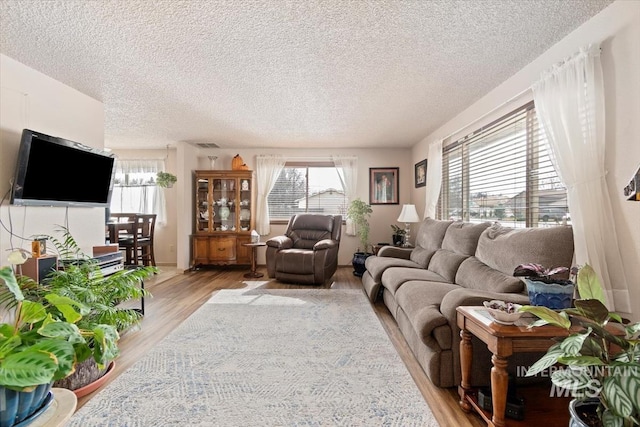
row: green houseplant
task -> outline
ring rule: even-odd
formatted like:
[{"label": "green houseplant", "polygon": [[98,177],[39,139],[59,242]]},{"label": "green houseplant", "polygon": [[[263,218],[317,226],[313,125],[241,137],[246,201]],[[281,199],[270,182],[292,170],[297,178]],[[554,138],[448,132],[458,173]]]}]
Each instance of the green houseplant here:
[{"label": "green houseplant", "polygon": [[[78,320],[78,326],[83,330],[94,332],[86,341],[86,345],[76,346],[78,367],[75,372],[64,379],[56,381],[55,386],[78,390],[99,379],[105,374],[119,354],[118,341],[122,333],[138,325],[142,318],[142,314],[133,308],[128,308],[124,303],[149,295],[140,285],[141,281],[158,271],[153,267],[140,267],[122,270],[107,276],[103,276],[95,260],[83,252],[69,231],[64,227],[59,227],[61,237],[47,236],[58,254],[64,267],[53,271],[46,276],[40,284],[33,285],[28,278],[21,278],[24,287],[42,301],[46,293],[54,293],[81,302],[87,309],[82,318]],[[54,315],[62,315],[54,310]]]},{"label": "green houseplant", "polygon": [[400,246],[404,243],[406,234],[406,230],[392,223],[391,227],[393,232],[392,239],[394,246]]},{"label": "green houseplant", "polygon": [[543,306],[553,309],[560,309],[569,308],[572,302],[574,291],[574,283],[570,280],[564,279],[557,276],[569,272],[569,267],[561,267],[547,268],[539,264],[531,263],[527,263],[516,266],[513,275],[524,277],[529,297],[532,305],[539,306]]},{"label": "green houseplant", "polygon": [[0,400],[2,404],[0,408],[0,425],[10,427],[32,416],[50,397],[50,391],[53,381],[65,378],[75,370],[77,349],[86,342],[85,336],[91,335],[78,327],[77,323],[88,309],[77,301],[51,293],[44,294],[44,302],[35,301],[25,296],[11,267],[1,267],[0,278],[4,284],[0,292],[0,313],[6,322],[0,324]]},{"label": "green houseplant", "polygon": [[[573,417],[571,427],[584,426],[627,427],[640,424],[640,323],[625,324],[618,314],[610,312],[605,305],[604,293],[600,281],[594,271],[588,264],[578,270],[576,282],[580,298],[575,301],[575,306],[558,312],[541,306],[521,306],[520,311],[530,312],[540,318],[532,327],[549,324],[566,329],[569,335],[550,347],[546,354],[527,370],[527,376],[533,376],[559,363],[569,368],[554,370],[551,375],[551,380],[555,386],[571,391],[575,399],[571,402],[570,409]],[[579,415],[577,408],[588,398],[594,398],[594,421],[589,421],[587,410],[584,415]]]},{"label": "green houseplant", "polygon": [[160,171],[161,172],[157,172],[156,179],[156,184],[161,187],[164,188],[171,188],[177,181],[177,177],[171,173]]},{"label": "green houseplant", "polygon": [[366,270],[364,265],[366,258],[373,254],[367,250],[371,247],[369,240],[369,236],[370,230],[369,219],[372,212],[371,206],[363,201],[359,198],[355,198],[349,205],[346,215],[348,219],[352,220],[355,227],[356,233],[360,241],[360,245],[354,255],[352,262],[354,269],[353,274],[359,277],[363,275]]}]

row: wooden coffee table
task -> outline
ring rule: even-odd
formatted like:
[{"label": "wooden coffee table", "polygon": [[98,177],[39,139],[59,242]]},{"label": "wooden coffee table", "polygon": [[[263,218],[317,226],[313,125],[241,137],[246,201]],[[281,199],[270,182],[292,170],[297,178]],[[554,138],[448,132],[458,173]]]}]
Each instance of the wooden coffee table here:
[{"label": "wooden coffee table", "polygon": [[[467,412],[474,410],[479,413],[489,426],[502,427],[508,425],[531,425],[525,421],[505,420],[505,414],[508,385],[508,375],[507,371],[508,359],[513,353],[528,352],[545,352],[554,342],[552,338],[569,335],[565,329],[548,325],[529,329],[528,325],[534,321],[533,317],[522,317],[513,325],[502,325],[494,322],[484,307],[480,306],[463,306],[457,308],[457,324],[461,330],[460,357],[462,382],[458,388],[460,399],[460,406]],[[477,402],[476,392],[471,386],[472,360],[472,334],[484,342],[492,353],[491,385],[493,410],[491,414],[483,410]],[[546,422],[536,418],[536,425],[567,425],[569,417],[567,404],[557,398],[549,399],[547,390],[547,396],[539,396],[543,399],[547,398],[545,410],[545,419],[554,421]],[[560,403],[559,407],[562,412],[556,419],[551,415],[553,403]],[[525,412],[534,405],[528,400]]]}]

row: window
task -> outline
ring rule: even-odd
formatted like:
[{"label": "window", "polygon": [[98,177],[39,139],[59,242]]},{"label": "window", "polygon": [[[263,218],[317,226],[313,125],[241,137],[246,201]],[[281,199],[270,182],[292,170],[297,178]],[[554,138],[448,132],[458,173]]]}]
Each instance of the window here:
[{"label": "window", "polygon": [[164,169],[164,161],[158,160],[117,160],[113,191],[110,206],[110,212],[117,213],[156,213],[158,225],[166,223],[166,211],[164,195],[161,189],[157,187],[155,181],[157,172]]},{"label": "window", "polygon": [[340,178],[333,162],[287,162],[268,197],[269,217],[273,220],[287,220],[293,215],[299,213],[313,213],[341,215],[345,216],[348,202],[347,198],[343,190]]},{"label": "window", "polygon": [[440,201],[440,217],[475,222],[496,221],[516,227],[538,227],[556,225],[570,221],[567,203],[566,190],[560,181],[551,163],[545,137],[538,123],[533,102],[526,105],[444,148],[443,155],[443,182]]}]

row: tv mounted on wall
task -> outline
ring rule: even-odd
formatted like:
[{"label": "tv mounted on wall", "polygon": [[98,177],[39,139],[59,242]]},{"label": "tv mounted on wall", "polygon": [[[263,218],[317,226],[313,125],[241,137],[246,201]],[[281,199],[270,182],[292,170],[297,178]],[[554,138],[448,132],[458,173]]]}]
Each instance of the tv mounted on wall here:
[{"label": "tv mounted on wall", "polygon": [[22,135],[15,174],[12,186],[11,203],[15,205],[34,206],[62,206],[109,207],[115,170],[115,156],[110,153],[86,146],[80,143],[30,130],[24,129]]}]

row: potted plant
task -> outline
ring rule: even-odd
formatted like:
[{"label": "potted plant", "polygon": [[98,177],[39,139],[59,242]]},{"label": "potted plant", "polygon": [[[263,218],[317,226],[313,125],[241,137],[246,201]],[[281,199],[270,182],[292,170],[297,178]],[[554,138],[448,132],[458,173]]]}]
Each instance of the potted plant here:
[{"label": "potted plant", "polygon": [[393,245],[396,246],[401,246],[404,244],[406,235],[406,230],[396,225],[392,224],[391,227],[393,231],[392,240],[393,238]]},{"label": "potted plant", "polygon": [[366,258],[373,254],[367,250],[371,247],[369,240],[370,226],[368,221],[372,212],[371,206],[363,201],[359,197],[351,202],[347,210],[347,217],[353,221],[357,235],[360,241],[360,245],[354,255],[352,262],[354,269],[353,274],[359,277],[363,275],[366,270],[364,265]]},{"label": "potted plant", "polygon": [[[0,324],[0,403],[0,425],[9,427],[22,422],[33,416],[52,401],[51,389],[53,381],[64,378],[74,371],[78,346],[85,342],[85,334],[76,324],[82,317],[82,312],[86,312],[86,307],[74,300],[51,293],[44,295],[44,302],[34,301],[25,296],[11,267],[1,267],[0,278],[4,284],[0,292],[0,312],[7,321]],[[59,319],[54,312],[63,314]]]},{"label": "potted plant", "polygon": [[[575,398],[570,402],[571,427],[622,426],[627,427],[640,424],[640,323],[625,324],[618,314],[610,312],[605,305],[604,293],[600,281],[592,268],[588,264],[578,270],[576,283],[580,298],[575,301],[575,308],[568,308],[558,312],[541,306],[523,306],[520,311],[530,312],[541,319],[531,326],[549,324],[566,329],[570,334],[552,346],[543,357],[531,366],[526,375],[533,376],[559,363],[569,368],[552,371],[551,378],[554,385],[571,391]],[[589,404],[593,410],[588,411]]]},{"label": "potted plant", "polygon": [[544,306],[553,309],[560,309],[569,308],[572,302],[574,290],[574,285],[571,280],[563,279],[556,276],[569,272],[569,268],[563,267],[546,268],[539,264],[531,263],[525,263],[517,266],[514,271],[513,276],[523,276],[526,284],[529,297],[531,304],[537,306]]},{"label": "potted plant", "polygon": [[[77,346],[78,354],[76,371],[64,379],[55,382],[55,386],[69,389],[82,394],[113,368],[113,362],[119,354],[118,343],[121,334],[140,323],[143,315],[138,311],[121,304],[149,295],[140,285],[141,281],[155,273],[157,269],[153,267],[140,267],[122,270],[107,276],[103,276],[95,260],[84,253],[68,230],[61,226],[62,239],[52,236],[48,236],[59,256],[64,267],[53,271],[46,276],[33,292],[42,299],[47,292],[52,292],[83,303],[87,309],[77,326],[86,331],[92,331],[93,335],[86,340],[86,345]],[[29,279],[24,278],[25,286]]]},{"label": "potted plant", "polygon": [[177,181],[177,177],[171,173],[160,171],[161,172],[157,172],[156,180],[156,184],[161,187],[164,188],[171,188]]}]

